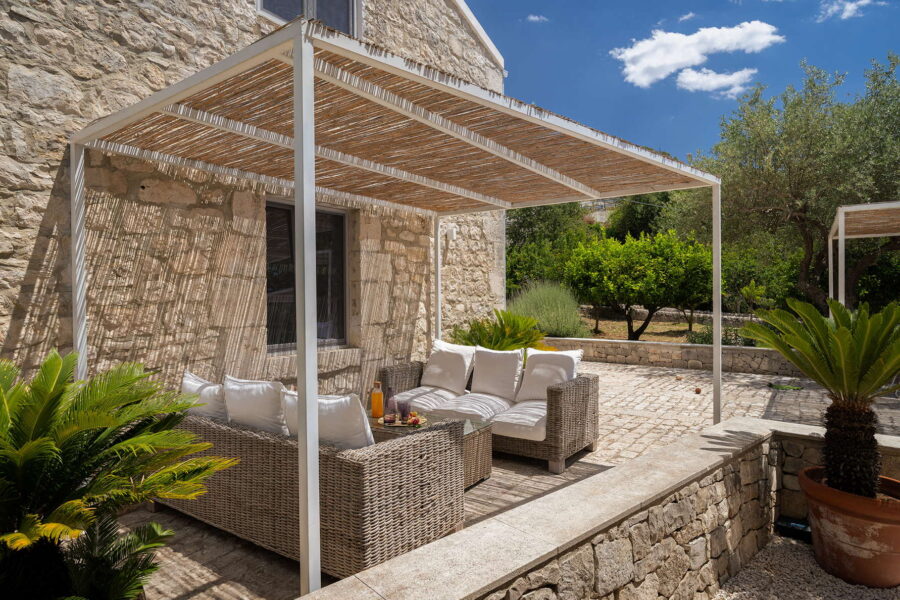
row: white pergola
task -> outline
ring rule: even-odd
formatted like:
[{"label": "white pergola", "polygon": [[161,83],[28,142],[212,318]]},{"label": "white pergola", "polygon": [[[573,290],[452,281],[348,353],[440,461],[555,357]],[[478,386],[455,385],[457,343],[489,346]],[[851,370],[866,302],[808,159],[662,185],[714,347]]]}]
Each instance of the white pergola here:
[{"label": "white pergola", "polygon": [[[71,184],[74,348],[79,352],[78,378],[88,376],[88,345],[84,167],[86,148],[207,172],[227,178],[248,180],[291,192],[294,208],[298,392],[304,407],[300,412],[299,466],[301,594],[320,588],[317,402],[317,358],[314,263],[316,198],[351,206],[376,205],[418,213],[433,218],[436,307],[440,307],[440,218],[450,215],[616,197],[667,190],[707,187],[712,188],[714,349],[713,372],[713,422],[721,420],[721,203],[719,179],[692,167],[530,105],[484,89],[364,43],[312,21],[297,19],[235,54],[127,108],[93,122],[71,137]],[[440,309],[433,317],[439,335]]]},{"label": "white pergola", "polygon": [[[836,298],[841,304],[846,305],[846,239],[900,236],[900,201],[894,201],[843,206],[838,207],[828,238],[828,292],[830,298]],[[834,241],[837,240],[838,265],[837,270],[837,295],[835,295],[834,258]]]}]

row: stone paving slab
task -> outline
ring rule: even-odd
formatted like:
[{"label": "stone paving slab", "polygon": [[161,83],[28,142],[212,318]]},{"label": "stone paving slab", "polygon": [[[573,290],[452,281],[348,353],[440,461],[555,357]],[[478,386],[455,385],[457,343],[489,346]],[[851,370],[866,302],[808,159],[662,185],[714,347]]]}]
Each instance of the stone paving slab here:
[{"label": "stone paving slab", "polygon": [[[492,477],[466,492],[466,521],[469,527],[489,517],[573,484],[712,424],[711,373],[703,371],[588,362],[582,364],[582,371],[600,374],[600,437],[597,452],[583,452],[570,459],[566,472],[555,476],[547,471],[545,462],[496,454],[494,460]],[[147,588],[147,600],[217,599],[280,600],[295,597],[299,585],[298,564],[169,510],[155,514],[138,510],[122,518],[126,526],[154,520],[177,531],[173,544],[159,553],[162,568],[152,578]],[[723,419],[740,416],[756,417],[818,426],[828,402],[822,389],[805,380],[780,376],[727,373],[723,374]],[[887,400],[877,405],[881,433],[900,436],[900,400]],[[801,386],[801,390],[779,390],[769,387],[769,383]]]}]

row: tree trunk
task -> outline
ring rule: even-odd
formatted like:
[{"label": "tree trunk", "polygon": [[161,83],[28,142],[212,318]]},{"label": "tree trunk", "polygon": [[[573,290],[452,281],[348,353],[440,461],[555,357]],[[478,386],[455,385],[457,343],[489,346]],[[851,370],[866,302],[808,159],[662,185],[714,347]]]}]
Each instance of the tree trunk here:
[{"label": "tree trunk", "polygon": [[880,456],[875,436],[878,419],[871,407],[842,406],[833,403],[827,409],[825,415],[825,433],[823,457],[827,485],[835,489],[862,496],[874,498],[878,489],[878,476],[880,472]]},{"label": "tree trunk", "polygon": [[593,305],[593,310],[595,322],[594,331],[595,335],[600,333],[599,322],[600,318],[601,306],[596,304]]},{"label": "tree trunk", "polygon": [[633,321],[629,310],[626,317],[628,328],[628,339],[630,340],[637,341],[647,328],[652,320],[653,317],[658,310],[658,307],[653,308],[649,307],[645,307],[648,312],[647,316],[641,325],[635,330],[633,327]]},{"label": "tree trunk", "polygon": [[694,308],[688,309],[682,309],[681,311],[683,315],[688,326],[688,332],[692,332],[694,323]]}]

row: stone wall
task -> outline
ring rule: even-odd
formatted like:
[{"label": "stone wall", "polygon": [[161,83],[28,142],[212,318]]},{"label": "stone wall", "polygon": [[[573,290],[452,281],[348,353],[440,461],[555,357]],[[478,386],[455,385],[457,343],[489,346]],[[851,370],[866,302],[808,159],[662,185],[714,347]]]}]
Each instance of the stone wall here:
[{"label": "stone wall", "polygon": [[[664,308],[657,311],[653,317],[653,322],[685,322],[684,314],[679,310],[672,308]],[[745,324],[750,320],[750,316],[746,314],[734,313],[723,313],[722,318],[723,326],[728,327],[739,328]],[[709,311],[694,311],[695,324],[712,324],[712,313]],[[633,308],[630,312],[634,319],[642,321],[647,317],[647,310],[642,308]],[[583,307],[585,314],[590,315],[591,307]]]},{"label": "stone wall", "polygon": [[821,434],[821,428],[748,418],[734,418],[696,433],[688,434],[663,447],[497,514],[458,532],[327,587],[308,596],[316,600],[352,598],[406,600],[421,599],[421,589],[439,590],[435,598],[486,600],[638,600],[677,599],[710,600],[725,580],[736,574],[767,542],[772,531],[776,506],[777,467],[770,460],[774,436],[784,433],[794,436]]},{"label": "stone wall", "polygon": [[[821,465],[823,440],[820,436],[775,434],[770,449],[770,462],[777,467],[778,478],[776,483],[777,505],[777,517],[782,516],[788,518],[805,520],[807,516],[807,504],[799,484],[798,475],[804,468]],[[900,480],[900,438],[878,435],[882,461],[881,475]]]},{"label": "stone wall", "polygon": [[[55,0],[40,3],[0,0],[0,96],[0,135],[4,141],[0,157],[0,355],[33,369],[50,348],[71,348],[71,290],[67,137],[87,122],[131,104],[252,43],[274,26],[256,15],[255,0],[226,0],[219,2],[156,0],[136,4],[97,0],[77,4]],[[125,359],[145,361],[173,383],[182,367],[192,368],[206,376],[295,377],[290,356],[265,353],[263,190],[230,185],[190,172],[162,170],[150,164],[90,154],[88,180],[89,335],[93,366]],[[421,356],[431,333],[427,316],[432,308],[431,223],[419,216],[350,207],[350,348],[320,352],[323,391],[358,390],[368,384],[379,364]],[[491,89],[502,90],[502,73],[448,0],[409,3],[398,0],[365,0],[366,39]],[[449,325],[503,303],[503,218],[495,214],[459,218],[459,235],[445,254],[445,322]]]},{"label": "stone wall", "polygon": [[483,600],[575,600],[591,598],[604,600],[681,599],[707,600],[715,595],[720,585],[739,571],[768,542],[772,521],[772,501],[767,458],[768,443],[763,441],[699,479],[695,480],[650,506],[623,520],[556,558],[519,577],[510,585],[483,596]]},{"label": "stone wall", "polygon": [[[584,360],[600,362],[708,370],[712,369],[713,354],[712,345],[584,338],[546,338],[546,343],[561,350],[584,349]],[[765,348],[734,346],[723,346],[723,370],[727,372],[739,372],[802,377],[801,372],[774,350]]]}]

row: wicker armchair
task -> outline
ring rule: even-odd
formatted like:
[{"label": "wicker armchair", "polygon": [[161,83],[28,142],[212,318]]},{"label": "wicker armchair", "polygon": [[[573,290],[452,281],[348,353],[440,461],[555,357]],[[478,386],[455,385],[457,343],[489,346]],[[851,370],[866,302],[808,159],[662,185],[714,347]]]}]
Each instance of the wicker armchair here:
[{"label": "wicker armchair", "polygon": [[[461,454],[462,422],[439,424],[413,436],[407,436],[355,450],[341,450],[321,444],[320,450],[321,570],[334,577],[346,577],[428,543],[462,527],[464,518],[463,473]],[[208,481],[208,492],[193,501],[163,500],[165,505],[294,560],[299,559],[298,457],[295,439],[191,415],[180,425],[214,445],[206,453],[239,458],[241,463],[217,474]]]},{"label": "wicker armchair", "polygon": [[[539,459],[547,460],[549,469],[552,473],[562,473],[565,469],[565,459],[585,448],[595,451],[599,422],[599,377],[595,374],[580,374],[574,380],[548,387],[546,438],[542,441],[533,441],[492,434],[493,449],[502,452]],[[384,389],[391,388],[395,394],[419,386],[424,366],[420,360],[382,368],[378,374]]]}]

